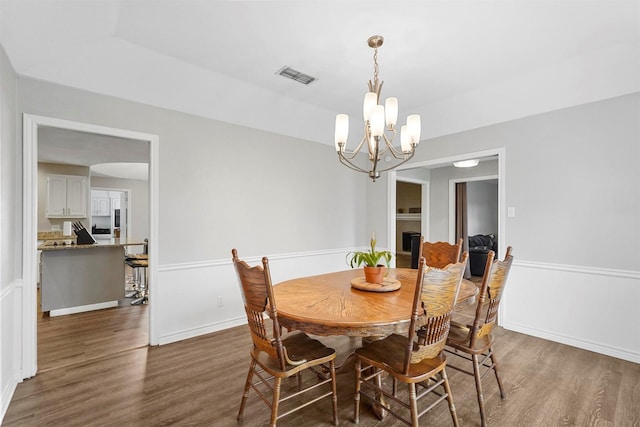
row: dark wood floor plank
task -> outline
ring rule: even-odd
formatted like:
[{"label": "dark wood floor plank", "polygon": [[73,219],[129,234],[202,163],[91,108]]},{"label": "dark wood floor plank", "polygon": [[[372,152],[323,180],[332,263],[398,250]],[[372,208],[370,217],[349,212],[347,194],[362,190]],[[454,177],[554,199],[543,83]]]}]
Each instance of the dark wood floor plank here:
[{"label": "dark wood floor plank", "polygon": [[[84,316],[49,319],[39,332],[53,331],[50,337],[41,337],[41,349],[51,352],[39,361],[39,366],[48,366],[35,377],[19,384],[4,419],[3,426],[166,426],[238,426],[235,419],[250,359],[248,353],[251,343],[247,327],[243,326],[159,347],[151,347],[136,345],[147,340],[144,307],[137,311],[125,309],[100,310]],[[494,378],[485,378],[485,399],[489,424],[496,426],[534,426],[591,425],[640,426],[640,365],[513,332],[498,329],[495,350],[498,356],[507,398],[501,401]],[[354,381],[353,360],[346,357],[361,340],[345,337],[322,337],[323,342],[338,349],[338,358],[347,361],[337,375],[340,426],[352,426]],[[461,426],[480,426],[473,378],[450,369],[449,377]],[[283,419],[282,426],[311,427],[331,425],[330,402],[326,400]],[[245,427],[268,425],[268,409],[255,395],[251,393],[245,412]],[[424,425],[449,426],[451,421],[447,406],[440,405],[422,419]],[[359,427],[403,425],[391,417],[380,422],[366,405],[361,412]],[[103,325],[99,333],[89,324]],[[57,348],[56,341],[71,348]]]}]

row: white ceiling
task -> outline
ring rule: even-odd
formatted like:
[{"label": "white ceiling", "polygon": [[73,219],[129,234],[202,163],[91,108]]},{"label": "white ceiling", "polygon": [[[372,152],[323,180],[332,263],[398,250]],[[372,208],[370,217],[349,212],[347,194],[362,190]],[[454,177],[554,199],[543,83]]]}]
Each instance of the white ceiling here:
[{"label": "white ceiling", "polygon": [[97,176],[143,180],[148,180],[148,165],[150,148],[148,142],[137,140],[49,127],[39,127],[38,134],[38,162],[85,166],[90,166],[92,176]]},{"label": "white ceiling", "polygon": [[[0,0],[0,40],[18,74],[317,142],[333,144],[334,114],[344,112],[351,114],[351,145],[358,136],[361,104],[368,80],[373,78],[373,52],[366,43],[368,36],[381,33],[386,39],[379,51],[380,76],[384,83],[382,97],[397,96],[400,102],[400,122],[410,113],[421,113],[424,139],[625,94],[640,91],[640,1],[521,0],[491,1],[205,1],[199,0],[123,1]],[[284,64],[319,79],[307,87],[275,74]]]}]

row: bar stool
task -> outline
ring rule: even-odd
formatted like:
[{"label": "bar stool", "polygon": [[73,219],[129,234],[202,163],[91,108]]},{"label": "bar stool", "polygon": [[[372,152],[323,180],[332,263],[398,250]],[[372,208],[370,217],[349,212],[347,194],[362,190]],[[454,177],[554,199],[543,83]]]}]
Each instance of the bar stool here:
[{"label": "bar stool", "polygon": [[126,258],[125,263],[132,268],[134,273],[134,286],[136,290],[133,296],[135,299],[131,301],[131,305],[146,304],[148,301],[148,288],[147,277],[148,259]]},{"label": "bar stool", "polygon": [[148,301],[148,283],[147,279],[148,259],[148,240],[145,239],[144,249],[142,254],[131,254],[125,256],[125,264],[132,268],[133,272],[133,283],[134,293],[126,296],[136,298],[130,303],[133,305],[146,304]]}]

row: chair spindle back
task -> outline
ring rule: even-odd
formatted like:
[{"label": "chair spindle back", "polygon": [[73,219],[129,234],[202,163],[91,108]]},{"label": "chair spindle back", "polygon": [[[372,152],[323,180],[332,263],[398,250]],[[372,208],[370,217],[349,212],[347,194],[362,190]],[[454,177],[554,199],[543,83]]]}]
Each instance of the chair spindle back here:
[{"label": "chair spindle back", "polygon": [[491,250],[488,256],[483,279],[479,293],[479,300],[477,306],[475,319],[470,331],[470,340],[469,344],[472,349],[476,340],[490,334],[496,322],[499,306],[513,259],[511,246],[509,246],[503,261],[494,259],[495,254]]},{"label": "chair spindle back", "polygon": [[419,362],[424,359],[436,357],[444,348],[450,327],[451,318],[455,303],[468,259],[468,253],[464,252],[461,262],[452,263],[441,269],[426,266],[426,261],[424,257],[420,259],[411,321],[408,335],[409,339],[405,355],[404,368],[405,374],[409,372],[410,364]]},{"label": "chair spindle back", "polygon": [[[232,252],[234,265],[241,288],[245,309],[253,343],[255,348],[266,353],[271,357],[278,359],[282,369],[285,369],[286,363],[285,351],[282,344],[282,339],[279,326],[268,261],[267,257],[262,257],[262,265],[251,267],[245,262],[238,258],[236,248]],[[267,327],[264,316],[266,311],[272,323],[272,328]]]}]

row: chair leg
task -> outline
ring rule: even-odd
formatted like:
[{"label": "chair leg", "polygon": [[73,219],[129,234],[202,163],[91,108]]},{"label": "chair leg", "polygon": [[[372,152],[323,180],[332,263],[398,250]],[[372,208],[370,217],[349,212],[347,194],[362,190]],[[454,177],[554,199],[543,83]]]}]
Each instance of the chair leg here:
[{"label": "chair leg", "polygon": [[489,348],[492,365],[492,368],[494,371],[495,376],[497,381],[500,393],[501,399],[506,399],[506,394],[504,391],[503,386],[498,369],[497,358],[496,358],[494,353],[493,352],[493,348]]},{"label": "chair leg", "polygon": [[361,382],[361,363],[360,359],[356,358],[355,367],[355,380],[354,413],[354,418],[353,420],[355,424],[359,423],[360,398]]},{"label": "chair leg", "polygon": [[416,389],[415,383],[408,383],[409,395],[409,400],[411,416],[411,427],[419,427],[417,402]]},{"label": "chair leg", "polygon": [[332,390],[332,400],[333,418],[333,422],[334,426],[338,426],[338,417],[337,394],[336,372],[335,365],[335,360],[331,360],[329,365],[331,378]]},{"label": "chair leg", "polygon": [[379,390],[382,390],[382,376],[383,372],[381,369],[372,367],[376,375],[374,379],[375,383],[375,386],[377,389],[375,393],[375,400],[379,403],[374,403],[372,408],[374,413],[378,419],[382,420],[386,417],[387,413],[386,408],[388,405],[386,402],[384,394]]},{"label": "chair leg", "polygon": [[276,427],[276,424],[279,404],[280,394],[281,388],[282,378],[278,377],[275,377],[274,382],[273,395],[273,399],[271,415],[271,419],[270,426],[272,427]]},{"label": "chair leg", "polygon": [[247,377],[247,378],[243,392],[241,403],[237,417],[238,422],[243,420],[243,413],[248,396],[256,364],[255,360],[252,359]]},{"label": "chair leg", "polygon": [[484,407],[484,401],[482,387],[480,369],[479,362],[477,354],[473,354],[472,357],[474,376],[476,385],[477,397],[478,400],[481,419],[481,426],[485,427],[486,423]]},{"label": "chair leg", "polygon": [[446,372],[447,371],[443,369],[441,373],[444,382],[443,383],[444,388],[447,395],[447,399],[453,423],[455,427],[459,427],[459,424],[453,399],[450,386]]}]

